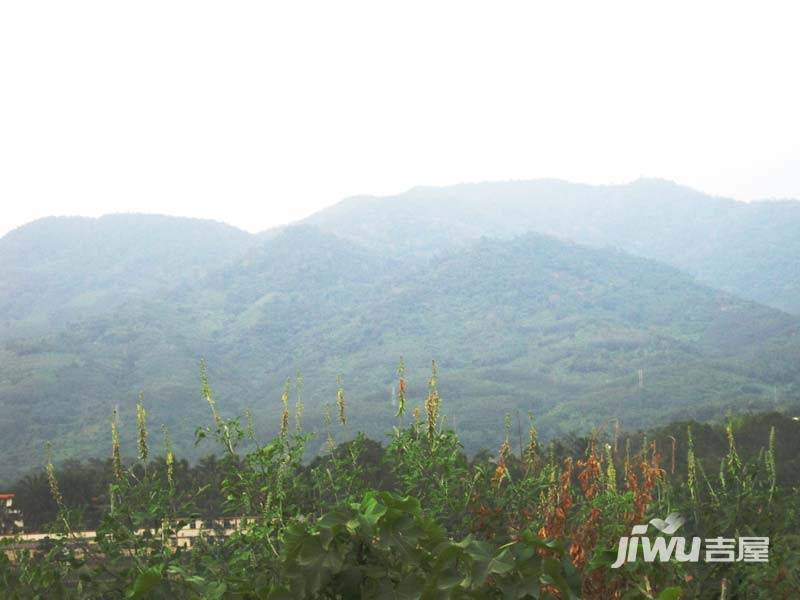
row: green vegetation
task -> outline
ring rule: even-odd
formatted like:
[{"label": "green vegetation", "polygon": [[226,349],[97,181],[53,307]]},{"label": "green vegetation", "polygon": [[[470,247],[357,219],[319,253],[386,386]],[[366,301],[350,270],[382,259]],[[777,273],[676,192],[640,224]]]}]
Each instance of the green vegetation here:
[{"label": "green vegetation", "polygon": [[[495,414],[495,422],[503,422],[499,451],[467,458],[456,433],[444,423],[435,364],[423,401],[406,391],[404,366],[398,370],[397,388],[405,401],[385,447],[358,434],[348,442],[351,417],[343,386],[325,408],[326,451],[307,464],[302,460],[312,436],[303,430],[303,378],[290,381],[272,413],[279,432],[270,441],[261,441],[248,412],[243,418],[223,418],[203,369],[203,395],[212,414],[211,425],[196,430],[197,444],[217,441],[220,454],[194,467],[176,459],[168,442],[163,456],[153,459],[144,403],[138,404],[135,440],[136,458],[124,464],[114,419],[108,462],[69,463],[21,481],[20,501],[27,512],[52,510],[51,539],[38,552],[21,551],[7,559],[13,540],[0,545],[0,586],[10,598],[582,598],[795,598],[800,592],[798,421],[776,414],[731,417],[723,428],[682,422],[657,430],[628,434],[611,426],[542,446],[532,416],[523,429],[513,415]],[[639,559],[613,570],[618,540],[635,526],[676,511],[687,518],[681,535],[707,537],[769,536],[769,562],[645,562]],[[170,540],[190,517],[248,516],[248,523],[222,539],[197,538],[190,548],[176,549]],[[97,544],[87,544],[74,534],[88,521],[97,524]]]},{"label": "green vegetation", "polygon": [[[484,426],[489,414],[535,411],[543,439],[595,427],[618,415],[626,428],[646,428],[675,420],[716,419],[726,411],[795,410],[800,406],[800,324],[797,318],[705,286],[676,269],[614,250],[591,248],[532,234],[506,240],[484,239],[432,259],[397,260],[308,226],[290,228],[259,241],[221,225],[164,219],[157,240],[132,233],[123,237],[115,220],[96,222],[103,235],[79,230],[87,238],[83,244],[52,243],[73,248],[74,258],[56,263],[21,260],[28,250],[11,255],[19,274],[41,270],[41,279],[29,278],[24,300],[2,310],[12,318],[0,337],[0,481],[9,482],[38,465],[44,441],[59,438],[56,460],[102,456],[105,442],[105,416],[117,406],[122,424],[135,422],[135,400],[143,390],[153,417],[173,431],[176,452],[190,460],[201,458],[191,441],[191,424],[202,419],[194,378],[196,360],[208,357],[228,416],[252,406],[254,422],[261,431],[275,432],[264,400],[299,370],[308,374],[303,393],[310,431],[323,430],[321,406],[334,395],[337,374],[347,383],[353,428],[379,440],[398,403],[392,370],[385,367],[385,357],[407,357],[409,394],[419,393],[432,354],[441,361],[443,389],[452,400],[444,412],[469,453],[501,443],[500,432]],[[103,256],[97,247],[116,236],[120,256]],[[130,428],[122,428],[123,445],[134,443]],[[310,450],[318,451],[324,441],[317,437]],[[60,220],[44,223],[56,230]]]},{"label": "green vegetation", "polygon": [[67,217],[41,219],[9,233],[0,240],[0,330],[0,341],[42,335],[80,319],[96,318],[129,302],[156,296],[171,288],[179,281],[201,277],[210,270],[218,269],[247,250],[252,244],[251,236],[235,228],[216,222],[151,215],[110,215],[98,219]]},{"label": "green vegetation", "polygon": [[596,247],[616,247],[634,255],[662,261],[695,276],[708,285],[795,314],[800,314],[800,237],[800,203],[796,201],[741,202],[713,197],[668,181],[645,179],[624,185],[594,186],[551,180],[492,182],[441,187],[420,187],[389,198],[361,197],[351,198],[309,217],[305,222],[376,251],[397,257],[426,256],[472,243],[481,237],[510,238],[533,231]]}]

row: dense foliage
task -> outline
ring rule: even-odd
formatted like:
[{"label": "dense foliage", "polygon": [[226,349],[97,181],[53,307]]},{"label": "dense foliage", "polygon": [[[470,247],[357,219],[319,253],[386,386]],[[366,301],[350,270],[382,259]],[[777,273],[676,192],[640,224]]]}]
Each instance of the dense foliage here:
[{"label": "dense foliage", "polygon": [[[179,454],[193,460],[200,458],[191,443],[191,424],[202,419],[194,382],[195,360],[205,355],[216,369],[215,380],[229,417],[251,406],[260,431],[276,431],[263,400],[299,369],[308,375],[304,393],[311,429],[321,429],[321,406],[340,372],[349,383],[353,426],[377,440],[397,406],[392,372],[383,357],[406,356],[412,393],[424,380],[431,354],[442,362],[442,384],[452,398],[450,423],[469,452],[501,443],[502,433],[483,425],[498,405],[503,412],[536,412],[543,438],[591,428],[622,414],[625,428],[648,427],[676,420],[713,418],[727,410],[793,409],[800,405],[800,322],[794,317],[701,285],[675,268],[613,250],[591,248],[532,234],[513,239],[485,239],[435,258],[397,260],[309,226],[291,228],[262,240],[244,239],[220,225],[192,222],[118,217],[82,225],[65,240],[57,235],[59,220],[48,221],[0,241],[0,310],[7,326],[0,329],[0,453],[0,481],[8,482],[36,465],[43,441],[59,438],[55,458],[100,456],[104,443],[103,418],[117,405],[122,423],[135,419],[132,399],[144,389],[153,417],[171,428]],[[42,248],[36,245],[43,227],[53,240]],[[122,428],[123,442],[132,443],[130,428]],[[1,255],[13,240],[13,250],[4,264]]]},{"label": "dense foliage", "polygon": [[[136,461],[123,464],[117,418],[112,421],[111,460],[49,467],[41,477],[24,480],[21,487],[45,485],[55,510],[50,543],[37,552],[18,551],[13,561],[0,552],[0,587],[9,598],[557,598],[795,598],[800,592],[800,495],[796,446],[800,422],[775,414],[731,418],[723,428],[681,423],[646,433],[624,434],[610,424],[586,437],[540,445],[533,417],[523,426],[507,414],[498,451],[467,458],[455,432],[444,423],[435,364],[421,405],[406,397],[405,368],[398,369],[398,419],[385,448],[360,434],[345,442],[350,410],[341,383],[333,403],[325,408],[325,453],[308,463],[302,459],[311,436],[303,430],[302,378],[287,386],[277,411],[278,435],[266,442],[259,441],[249,412],[242,418],[223,418],[203,372],[203,393],[212,412],[212,424],[195,431],[198,445],[214,439],[222,451],[195,468],[176,460],[168,442],[165,456],[153,460],[144,404],[137,404]],[[676,511],[686,517],[683,534],[707,537],[770,536],[769,563],[632,562],[612,570],[618,540],[634,526]],[[190,549],[177,549],[169,542],[177,529],[195,516],[248,516],[248,521],[225,539],[199,538]],[[92,512],[70,503],[69,473],[82,472],[96,496]],[[97,522],[97,545],[88,544],[75,534],[88,519]],[[42,494],[19,492],[25,511],[38,511],[29,501]]]},{"label": "dense foliage", "polygon": [[712,196],[665,180],[643,179],[624,185],[592,186],[552,180],[489,182],[442,187],[419,187],[389,198],[364,196],[351,198],[309,217],[306,222],[376,251],[400,257],[428,256],[476,241],[479,237],[508,238],[534,231],[597,247],[617,247],[631,254],[667,263],[695,276],[708,285],[796,314],[800,314],[800,242],[796,233],[800,228],[800,201],[739,202]]}]

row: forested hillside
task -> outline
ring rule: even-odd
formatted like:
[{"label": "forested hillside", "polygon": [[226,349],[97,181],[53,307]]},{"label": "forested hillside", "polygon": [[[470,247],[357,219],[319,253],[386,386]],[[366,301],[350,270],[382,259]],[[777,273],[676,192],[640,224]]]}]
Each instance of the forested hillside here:
[{"label": "forested hillside", "polygon": [[[347,382],[355,426],[378,438],[396,408],[395,369],[400,357],[406,358],[409,394],[422,394],[432,358],[439,362],[442,393],[448,398],[448,415],[469,452],[496,444],[499,433],[484,423],[498,414],[535,411],[543,436],[587,429],[618,416],[625,427],[647,427],[678,418],[716,419],[727,410],[783,409],[800,405],[798,319],[787,314],[703,285],[678,269],[616,250],[580,245],[537,234],[481,239],[441,249],[436,255],[378,250],[305,224],[256,237],[219,224],[166,218],[128,216],[99,221],[56,219],[22,228],[0,240],[0,259],[5,318],[0,351],[0,479],[8,479],[41,462],[43,441],[59,439],[56,458],[105,456],[109,416],[116,405],[124,422],[130,422],[139,392],[147,397],[153,420],[175,430],[179,453],[192,458],[191,429],[206,410],[197,392],[198,362],[205,357],[228,411],[252,410],[256,424],[267,431],[276,426],[270,417],[287,380],[301,378],[308,427],[321,426],[321,405],[335,396],[337,375]],[[44,227],[47,252],[31,242]]]},{"label": "forested hillside", "polygon": [[397,256],[431,255],[446,248],[462,245],[483,236],[510,237],[533,231],[591,245],[616,247],[631,253],[669,263],[695,276],[707,284],[796,314],[800,313],[800,202],[778,201],[745,203],[714,197],[663,180],[640,180],[627,185],[601,186],[574,184],[556,180],[534,180],[460,185],[440,188],[420,187],[396,196],[383,198],[364,196],[349,199],[309,217],[306,221],[379,252],[388,252]]},{"label": "forested hillside", "polygon": [[77,217],[46,218],[9,232],[0,241],[0,341],[26,334],[42,334],[80,318],[95,317],[132,300],[151,298],[172,287],[177,280],[197,278],[223,265],[243,252],[252,242],[251,236],[240,230],[217,222],[150,215],[111,215],[97,219]]}]

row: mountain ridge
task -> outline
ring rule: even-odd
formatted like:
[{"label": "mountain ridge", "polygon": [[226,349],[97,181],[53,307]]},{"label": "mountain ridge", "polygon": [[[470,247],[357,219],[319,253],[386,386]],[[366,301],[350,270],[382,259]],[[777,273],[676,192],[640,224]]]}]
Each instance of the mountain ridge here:
[{"label": "mountain ridge", "polygon": [[303,220],[374,250],[405,258],[432,256],[446,248],[470,243],[483,235],[506,238],[532,231],[598,247],[613,246],[639,256],[659,260],[691,273],[705,283],[795,314],[800,314],[800,201],[769,200],[749,203],[708,195],[665,180],[643,179],[624,185],[594,186],[551,179],[494,183],[490,182],[443,187],[425,187],[389,197],[363,197],[327,208]]},{"label": "mountain ridge", "polygon": [[[64,325],[53,324],[42,335],[7,335],[0,347],[0,448],[18,474],[34,463],[44,440],[55,441],[57,457],[103,455],[107,440],[107,422],[112,408],[119,405],[125,447],[133,448],[133,409],[138,392],[144,391],[152,422],[168,424],[174,439],[190,437],[192,427],[207,422],[207,408],[199,393],[197,362],[206,358],[221,410],[230,415],[251,407],[259,431],[275,430],[284,382],[302,371],[308,426],[322,430],[322,406],[335,398],[336,376],[344,375],[353,426],[377,436],[393,418],[392,388],[397,360],[406,357],[410,407],[422,399],[431,358],[438,359],[445,412],[453,417],[470,451],[498,442],[486,436],[484,424],[507,413],[535,411],[544,436],[592,427],[624,411],[627,427],[701,415],[704,419],[728,407],[773,409],[800,404],[795,360],[800,358],[797,318],[707,286],[677,268],[611,248],[597,248],[531,232],[508,240],[486,237],[428,258],[405,260],[378,253],[310,225],[285,228],[267,239],[250,236],[244,248],[205,273],[190,272],[149,294],[124,294],[141,283],[118,278],[121,300],[91,315],[78,312]],[[103,278],[82,280],[68,290],[84,295],[87,285],[108,285]],[[195,451],[189,444],[176,449],[190,457]],[[172,256],[180,267],[186,257]]]}]

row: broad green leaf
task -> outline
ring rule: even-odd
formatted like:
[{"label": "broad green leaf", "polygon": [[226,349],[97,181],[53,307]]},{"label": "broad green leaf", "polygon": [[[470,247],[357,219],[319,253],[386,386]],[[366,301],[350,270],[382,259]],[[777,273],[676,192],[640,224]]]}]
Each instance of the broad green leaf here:
[{"label": "broad green leaf", "polygon": [[657,597],[657,600],[678,600],[683,594],[682,590],[678,587],[669,587],[661,591]]},{"label": "broad green leaf", "polygon": [[131,590],[128,593],[128,598],[132,600],[142,600],[150,597],[151,593],[161,581],[162,577],[159,567],[151,567],[138,575]]}]

